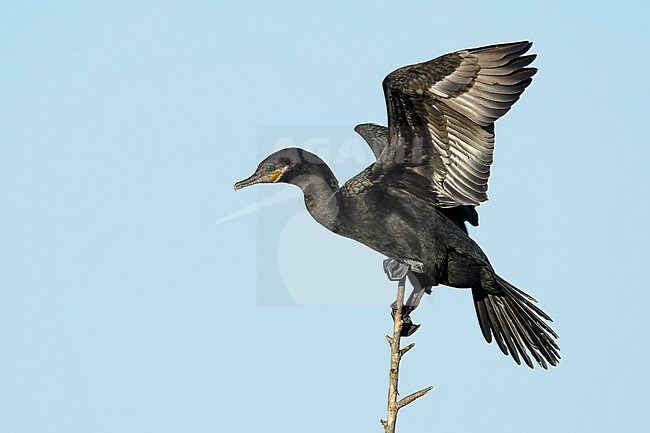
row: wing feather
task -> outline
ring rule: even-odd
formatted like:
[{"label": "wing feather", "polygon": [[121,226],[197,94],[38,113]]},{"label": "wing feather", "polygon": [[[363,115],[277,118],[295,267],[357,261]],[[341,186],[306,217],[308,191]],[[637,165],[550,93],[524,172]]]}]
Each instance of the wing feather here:
[{"label": "wing feather", "polygon": [[369,145],[375,157],[378,157],[388,142],[388,133],[387,128],[379,125],[366,123],[368,124],[359,124],[354,129]]},{"label": "wing feather", "polygon": [[487,199],[488,180],[494,152],[494,122],[508,112],[530,83],[537,70],[529,67],[536,55],[524,55],[533,45],[529,42],[518,42],[471,49],[444,55],[433,60],[400,68],[390,73],[383,82],[389,118],[388,141],[378,157],[375,170],[387,169],[397,164],[423,172],[429,177],[434,198],[440,206],[477,205]]}]

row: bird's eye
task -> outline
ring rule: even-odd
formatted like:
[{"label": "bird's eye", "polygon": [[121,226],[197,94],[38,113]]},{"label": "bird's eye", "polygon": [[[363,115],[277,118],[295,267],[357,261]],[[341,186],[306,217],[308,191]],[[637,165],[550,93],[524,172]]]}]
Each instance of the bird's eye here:
[{"label": "bird's eye", "polygon": [[275,165],[273,165],[271,164],[266,167],[266,173],[270,173],[278,169],[277,168]]}]

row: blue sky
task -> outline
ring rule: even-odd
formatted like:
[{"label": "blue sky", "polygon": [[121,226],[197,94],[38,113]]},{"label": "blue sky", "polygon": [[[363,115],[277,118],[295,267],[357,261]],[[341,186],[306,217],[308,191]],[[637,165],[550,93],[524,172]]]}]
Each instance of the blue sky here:
[{"label": "blue sky", "polygon": [[[386,121],[381,81],[392,69],[459,49],[522,39],[533,40],[539,74],[513,110],[497,123],[497,143],[488,201],[480,207],[481,226],[470,231],[501,275],[537,297],[554,319],[564,360],[550,372],[519,367],[482,339],[469,292],[439,287],[414,316],[423,326],[412,339],[418,345],[404,360],[401,381],[403,394],[431,384],[435,390],[400,413],[398,431],[565,432],[646,431],[649,381],[648,371],[649,233],[647,227],[649,178],[648,87],[650,6],[642,2],[528,2],[513,6],[511,2],[331,2],[327,4],[232,2],[23,2],[0,4],[0,272],[0,432],[121,432],[380,431],[387,389],[389,309],[395,290],[381,272],[381,256],[352,241],[334,236],[309,219],[298,190],[289,186],[266,186],[234,193],[231,184],[251,174],[260,159],[288,140],[318,150],[342,182],[364,168],[370,156],[351,132],[355,123]],[[275,204],[240,213],[263,200]]]}]

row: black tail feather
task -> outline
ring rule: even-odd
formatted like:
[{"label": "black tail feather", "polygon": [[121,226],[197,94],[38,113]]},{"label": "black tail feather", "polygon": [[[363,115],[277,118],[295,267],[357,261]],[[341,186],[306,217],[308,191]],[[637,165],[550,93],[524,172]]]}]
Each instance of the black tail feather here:
[{"label": "black tail feather", "polygon": [[512,357],[517,364],[521,364],[521,358],[530,368],[534,367],[531,357],[544,369],[548,369],[548,365],[556,366],[560,359],[559,353],[560,349],[555,340],[559,337],[545,321],[553,322],[551,318],[534,303],[538,302],[532,297],[496,275],[490,272],[487,278],[482,279],[480,287],[472,289],[478,320],[485,340],[490,343],[493,337],[503,353]]}]

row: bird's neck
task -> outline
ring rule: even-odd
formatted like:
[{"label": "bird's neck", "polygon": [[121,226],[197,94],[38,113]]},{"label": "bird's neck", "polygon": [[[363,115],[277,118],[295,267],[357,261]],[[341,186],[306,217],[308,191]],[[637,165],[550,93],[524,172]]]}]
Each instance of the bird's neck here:
[{"label": "bird's neck", "polygon": [[316,221],[330,230],[333,230],[338,213],[338,206],[336,193],[339,187],[337,179],[327,165],[323,164],[312,164],[299,175],[292,179],[290,183],[299,186],[303,192],[305,204],[309,212]]}]

